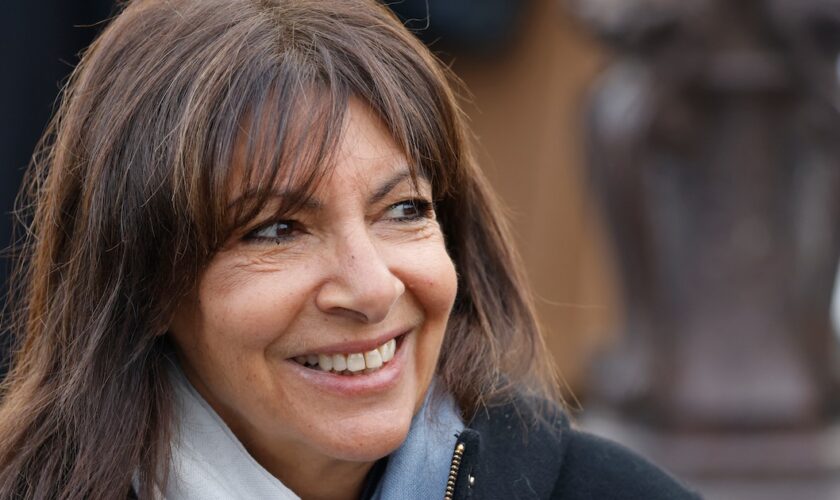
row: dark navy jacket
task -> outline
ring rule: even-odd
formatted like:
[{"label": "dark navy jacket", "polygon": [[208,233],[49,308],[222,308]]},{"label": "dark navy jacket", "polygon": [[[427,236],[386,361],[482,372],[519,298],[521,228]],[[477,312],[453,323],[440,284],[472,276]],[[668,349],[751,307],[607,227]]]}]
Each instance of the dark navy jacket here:
[{"label": "dark navy jacket", "polygon": [[624,447],[610,441],[573,429],[564,415],[558,412],[555,417],[539,420],[521,413],[521,407],[509,404],[480,411],[467,428],[459,435],[458,442],[463,445],[463,453],[453,482],[452,500],[478,499],[555,500],[695,500],[701,497],[697,494],[688,490],[675,479],[649,462]]}]

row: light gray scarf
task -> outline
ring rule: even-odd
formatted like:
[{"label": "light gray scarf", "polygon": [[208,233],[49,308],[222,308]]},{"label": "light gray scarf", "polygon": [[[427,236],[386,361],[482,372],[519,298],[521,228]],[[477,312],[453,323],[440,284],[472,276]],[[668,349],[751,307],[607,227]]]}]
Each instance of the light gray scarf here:
[{"label": "light gray scarf", "polygon": [[[281,500],[300,499],[297,495],[257,463],[218,415],[193,387],[178,367],[171,370],[178,414],[177,434],[172,447],[172,458],[168,484],[163,497],[167,500],[257,500],[276,499]],[[373,495],[374,500],[420,500],[443,497],[456,436],[464,427],[452,398],[431,405],[428,395],[422,409],[413,419],[407,439],[400,448],[389,457],[386,469]]]}]

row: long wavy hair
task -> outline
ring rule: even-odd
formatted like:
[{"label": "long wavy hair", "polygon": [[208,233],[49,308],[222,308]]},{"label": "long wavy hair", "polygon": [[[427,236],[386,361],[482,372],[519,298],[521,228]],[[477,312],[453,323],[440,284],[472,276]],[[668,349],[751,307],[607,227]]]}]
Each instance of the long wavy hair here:
[{"label": "long wavy hair", "polygon": [[[437,372],[445,390],[454,395],[467,420],[481,408],[524,390],[543,397],[554,398],[554,381],[533,309],[503,216],[471,152],[464,113],[459,109],[450,73],[388,10],[371,0],[138,0],[128,3],[86,52],[65,88],[60,106],[33,160],[21,207],[24,230],[12,294],[14,347],[13,367],[3,386],[0,410],[0,499],[105,499],[128,493],[134,477],[146,493],[161,485],[169,460],[173,406],[165,366],[168,354],[166,331],[175,305],[196,283],[203,268],[235,227],[258,213],[271,186],[280,181],[297,183],[311,193],[330,165],[350,96],[363,100],[381,118],[410,161],[413,172],[431,178],[439,221],[458,274],[458,293],[446,334]],[[234,150],[245,150],[245,185],[254,192],[250,206],[232,213],[226,202],[230,188]]]}]

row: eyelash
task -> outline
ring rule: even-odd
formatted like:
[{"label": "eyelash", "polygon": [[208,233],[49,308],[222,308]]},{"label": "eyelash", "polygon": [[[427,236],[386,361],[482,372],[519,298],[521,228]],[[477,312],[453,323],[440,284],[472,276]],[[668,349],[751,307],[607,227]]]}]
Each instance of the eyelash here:
[{"label": "eyelash", "polygon": [[[305,232],[301,224],[293,219],[274,221],[263,225],[248,233],[245,237],[245,241],[260,243],[258,242],[270,241],[278,244],[295,238],[297,232]],[[428,200],[420,198],[402,200],[389,206],[385,213],[401,207],[414,210],[413,214],[390,218],[390,220],[400,223],[410,223],[429,218],[434,212],[433,204]],[[265,231],[279,225],[288,226],[289,234],[274,236],[259,235]]]},{"label": "eyelash", "polygon": [[409,222],[427,218],[431,216],[433,212],[433,206],[431,202],[425,199],[417,198],[401,201],[390,206],[389,211],[401,206],[409,206],[413,208],[415,212],[413,215],[398,217],[392,219],[401,222]]}]

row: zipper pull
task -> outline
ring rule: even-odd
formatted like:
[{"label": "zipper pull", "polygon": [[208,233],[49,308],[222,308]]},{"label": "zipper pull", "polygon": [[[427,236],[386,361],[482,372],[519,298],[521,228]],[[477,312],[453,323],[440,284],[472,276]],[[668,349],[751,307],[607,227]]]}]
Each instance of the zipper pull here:
[{"label": "zipper pull", "polygon": [[466,449],[465,443],[459,442],[456,446],[452,458],[445,491],[444,500],[453,500],[454,491],[463,455]]}]

